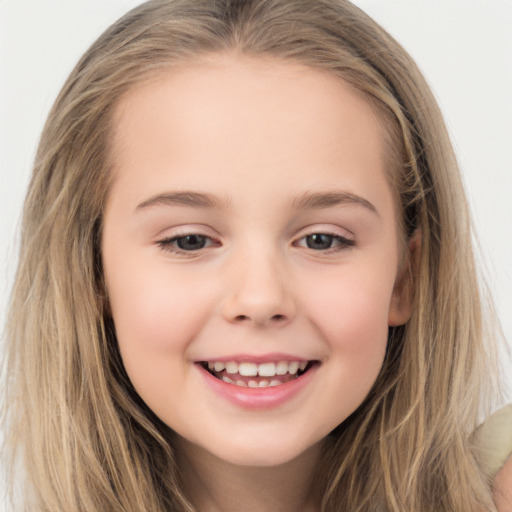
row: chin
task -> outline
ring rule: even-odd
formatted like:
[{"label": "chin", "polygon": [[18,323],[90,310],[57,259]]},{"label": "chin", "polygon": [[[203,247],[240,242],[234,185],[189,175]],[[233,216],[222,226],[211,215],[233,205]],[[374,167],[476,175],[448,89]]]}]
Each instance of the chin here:
[{"label": "chin", "polygon": [[321,440],[311,444],[302,442],[284,442],[278,438],[269,439],[268,437],[264,439],[253,438],[252,442],[248,444],[246,439],[244,443],[227,443],[216,446],[202,447],[204,449],[217,458],[229,464],[239,466],[259,468],[268,467],[275,467],[284,465],[297,459],[309,452],[313,451],[321,446]]}]

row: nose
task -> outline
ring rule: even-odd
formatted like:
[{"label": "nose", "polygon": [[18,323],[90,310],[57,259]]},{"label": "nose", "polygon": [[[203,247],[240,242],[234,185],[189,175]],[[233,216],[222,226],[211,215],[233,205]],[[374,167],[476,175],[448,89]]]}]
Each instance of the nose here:
[{"label": "nose", "polygon": [[237,263],[231,262],[229,273],[230,275],[229,284],[222,307],[222,313],[225,319],[231,323],[250,325],[261,327],[282,327],[290,323],[296,315],[296,304],[292,290],[292,284],[288,273],[276,256],[259,254],[241,257]]}]

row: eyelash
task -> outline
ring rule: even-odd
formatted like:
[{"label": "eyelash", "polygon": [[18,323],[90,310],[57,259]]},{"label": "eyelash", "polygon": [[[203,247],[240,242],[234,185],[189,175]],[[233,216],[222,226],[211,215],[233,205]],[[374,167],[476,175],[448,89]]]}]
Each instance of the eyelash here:
[{"label": "eyelash", "polygon": [[296,242],[293,244],[297,246],[300,241],[306,240],[310,237],[317,236],[326,236],[331,238],[331,242],[335,241],[338,243],[333,247],[329,247],[325,249],[315,249],[308,247],[311,251],[327,254],[335,253],[347,250],[354,246],[355,246],[355,241],[351,239],[344,237],[334,233],[322,231],[318,232],[311,233],[302,237]]},{"label": "eyelash", "polygon": [[[214,239],[206,235],[202,235],[198,233],[187,233],[185,234],[180,234],[180,235],[158,241],[157,244],[164,250],[172,253],[178,255],[188,256],[190,257],[201,251],[206,248],[212,246],[216,246],[220,245],[219,242],[214,241]],[[196,237],[204,239],[210,242],[206,247],[201,247],[197,249],[186,250],[179,247],[177,245],[179,241],[187,238],[188,237]]]},{"label": "eyelash", "polygon": [[[158,241],[157,244],[164,250],[176,255],[181,256],[193,257],[196,254],[209,247],[221,245],[220,243],[209,236],[196,233],[187,233]],[[304,247],[318,253],[329,254],[348,250],[357,243],[353,240],[334,233],[326,232],[314,232],[304,236],[294,242],[293,246],[300,247],[299,242],[306,240],[311,237],[320,235],[330,237],[330,242],[337,242],[336,246],[323,249],[314,249],[310,247]],[[206,245],[197,249],[192,249],[188,250],[178,247],[179,241],[188,237],[197,237],[205,240]]]}]

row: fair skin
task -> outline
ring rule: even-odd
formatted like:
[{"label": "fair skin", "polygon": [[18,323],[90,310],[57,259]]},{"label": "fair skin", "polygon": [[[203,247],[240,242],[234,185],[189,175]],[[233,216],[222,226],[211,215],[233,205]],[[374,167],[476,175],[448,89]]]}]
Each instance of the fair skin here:
[{"label": "fair skin", "polygon": [[497,508],[499,512],[512,512],[512,457],[509,457],[505,464],[500,470],[497,475],[494,482],[494,497]]},{"label": "fair skin", "polygon": [[311,484],[324,437],[361,405],[378,375],[385,354],[388,326],[403,324],[409,316],[409,300],[400,270],[403,257],[393,193],[389,185],[384,127],[364,99],[339,78],[296,64],[229,55],[211,57],[183,65],[131,90],[120,103],[115,119],[113,183],[105,209],[102,249],[105,277],[123,363],[136,390],[151,409],[178,434],[178,455],[186,490],[199,511],[318,511],[318,498]]}]

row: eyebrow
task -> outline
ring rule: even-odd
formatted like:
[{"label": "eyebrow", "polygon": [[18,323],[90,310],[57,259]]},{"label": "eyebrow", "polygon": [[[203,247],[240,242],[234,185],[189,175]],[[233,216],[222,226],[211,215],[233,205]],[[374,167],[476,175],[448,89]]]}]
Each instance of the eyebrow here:
[{"label": "eyebrow", "polygon": [[136,211],[142,211],[151,207],[160,205],[169,206],[184,206],[196,208],[208,208],[225,207],[226,203],[219,200],[217,197],[210,194],[190,191],[184,191],[182,192],[170,192],[156,195],[141,203],[136,207]]},{"label": "eyebrow", "polygon": [[[136,208],[137,212],[145,210],[149,208],[161,205],[166,206],[181,206],[210,209],[215,208],[226,208],[229,202],[219,200],[219,198],[211,194],[191,191],[181,191],[179,192],[170,192],[156,195],[139,204]],[[379,216],[379,213],[373,204],[364,198],[348,192],[334,191],[336,192],[307,192],[294,199],[292,206],[297,210],[322,209],[342,205],[359,205]]]},{"label": "eyebrow", "polygon": [[336,192],[318,193],[307,192],[297,198],[293,202],[293,206],[298,209],[322,209],[340,205],[360,205],[378,216],[380,216],[375,206],[369,201],[357,195],[348,192],[334,191]]}]

